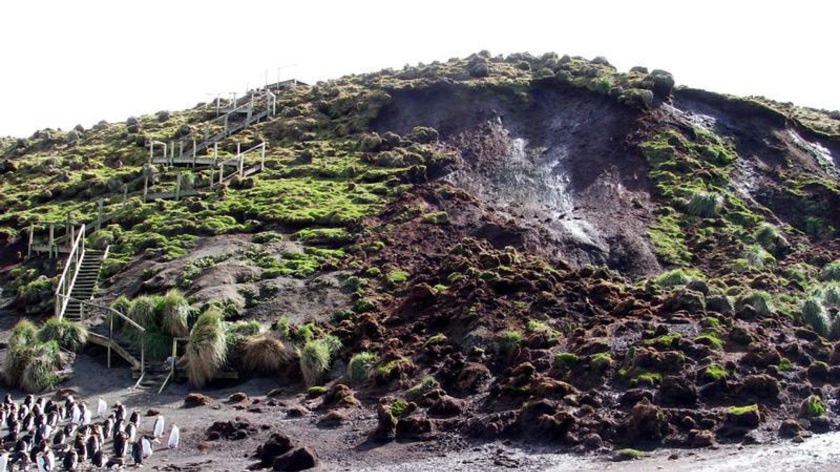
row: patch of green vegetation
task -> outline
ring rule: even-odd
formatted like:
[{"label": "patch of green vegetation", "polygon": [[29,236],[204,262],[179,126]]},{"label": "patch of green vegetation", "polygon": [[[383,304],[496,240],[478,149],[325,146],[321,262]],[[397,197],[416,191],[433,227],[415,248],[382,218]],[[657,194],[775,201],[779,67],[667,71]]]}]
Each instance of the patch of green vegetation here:
[{"label": "patch of green vegetation", "polygon": [[568,370],[573,368],[577,365],[580,360],[577,354],[570,352],[559,352],[554,355],[554,367],[561,370]]},{"label": "patch of green vegetation", "polygon": [[826,413],[827,409],[826,405],[819,396],[815,395],[810,395],[803,403],[803,410],[807,416],[812,417],[818,417],[822,416]]},{"label": "patch of green vegetation", "polygon": [[499,344],[500,350],[504,355],[509,356],[513,354],[521,345],[524,337],[521,331],[511,329],[503,332],[499,335]]},{"label": "patch of green vegetation", "polygon": [[720,338],[718,333],[714,331],[708,331],[694,338],[693,342],[706,345],[714,349],[719,350],[723,350],[723,342]]},{"label": "patch of green vegetation", "polygon": [[589,361],[590,366],[598,370],[605,370],[613,366],[613,360],[609,352],[603,352],[601,353],[597,353],[590,356]]},{"label": "patch of green vegetation", "polygon": [[735,309],[740,310],[747,306],[750,306],[763,316],[767,316],[771,315],[775,312],[775,308],[773,304],[772,297],[769,293],[758,290],[748,290],[740,295],[735,302]]},{"label": "patch of green vegetation", "polygon": [[419,401],[426,394],[436,389],[440,388],[440,384],[433,376],[425,376],[416,384],[404,392],[405,393],[406,398],[413,401]]},{"label": "patch of green vegetation", "polygon": [[386,280],[389,284],[393,286],[400,285],[406,282],[409,277],[409,273],[404,271],[398,270],[392,270],[386,275]]},{"label": "patch of green vegetation", "polygon": [[407,401],[402,399],[397,399],[392,402],[390,408],[391,414],[396,417],[402,416],[406,411],[409,405]]},{"label": "patch of green vegetation", "polygon": [[741,416],[747,414],[751,414],[757,412],[758,408],[757,404],[751,404],[753,405],[737,406],[731,406],[727,408],[727,413],[732,416]]},{"label": "patch of green vegetation", "polygon": [[662,273],[654,278],[654,283],[661,287],[673,287],[685,285],[698,278],[699,274],[695,272],[686,270],[682,268],[677,268]]},{"label": "patch of green vegetation", "polygon": [[630,386],[648,387],[652,388],[659,384],[662,379],[662,374],[655,372],[641,371],[636,373],[630,381]]},{"label": "patch of green vegetation", "polygon": [[724,380],[729,377],[729,372],[718,364],[711,364],[706,367],[704,371],[707,377],[715,381]]},{"label": "patch of green vegetation", "polygon": [[779,362],[778,367],[779,371],[784,372],[788,372],[793,370],[793,365],[789,358],[783,357],[782,357]]},{"label": "patch of green vegetation", "polygon": [[354,382],[360,382],[366,379],[371,370],[373,365],[377,362],[377,358],[376,354],[366,351],[365,351],[354,354],[351,358],[348,364],[347,374],[349,379]]},{"label": "patch of green vegetation", "polygon": [[316,398],[322,396],[326,393],[327,389],[323,386],[316,385],[307,388],[307,396],[310,398]]},{"label": "patch of green vegetation", "polygon": [[428,338],[424,343],[424,347],[442,344],[448,341],[447,336],[441,333],[438,333]]},{"label": "patch of green vegetation", "polygon": [[839,260],[828,263],[822,269],[820,273],[820,279],[824,281],[840,281],[840,260]]},{"label": "patch of green vegetation", "polygon": [[828,316],[820,300],[814,297],[810,297],[802,303],[802,320],[816,332],[822,336],[827,337],[830,331],[830,324]]},{"label": "patch of green vegetation", "polygon": [[624,448],[626,449],[621,449],[615,452],[613,456],[613,461],[620,461],[639,460],[645,457],[644,453],[636,449]]},{"label": "patch of green vegetation", "polygon": [[437,211],[439,212],[434,212],[424,215],[423,220],[424,223],[441,225],[449,223],[449,215],[444,211]]},{"label": "patch of green vegetation", "polygon": [[682,338],[681,333],[677,332],[673,332],[655,338],[642,340],[642,345],[649,346],[656,346],[657,348],[666,349],[672,347],[676,342]]}]

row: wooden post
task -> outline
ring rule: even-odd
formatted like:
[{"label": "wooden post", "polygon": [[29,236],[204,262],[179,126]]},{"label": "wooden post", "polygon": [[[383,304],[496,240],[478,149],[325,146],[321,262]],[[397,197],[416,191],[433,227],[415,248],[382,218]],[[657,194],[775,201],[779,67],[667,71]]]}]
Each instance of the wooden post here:
[{"label": "wooden post", "polygon": [[262,143],[261,154],[261,161],[260,170],[263,171],[264,169],[265,156],[265,152],[266,148],[265,147],[265,143]]},{"label": "wooden post", "polygon": [[[68,249],[75,239],[75,229],[72,224],[70,220],[70,214],[68,211],[67,216],[67,226],[68,230],[67,232],[66,230],[65,235],[69,233],[70,236],[68,242],[67,240],[68,247]],[[58,256],[58,250],[56,256],[57,258]]]},{"label": "wooden post", "polygon": [[48,257],[51,258],[53,257],[54,235],[54,223],[49,223],[49,230],[48,249],[48,253],[49,253]]},{"label": "wooden post", "polygon": [[218,142],[215,142],[214,145],[214,167],[217,163],[218,159]]},{"label": "wooden post", "polygon": [[109,311],[109,340],[107,352],[107,367],[111,369],[111,345],[113,342],[113,313]]},{"label": "wooden post", "polygon": [[180,168],[177,173],[176,189],[175,194],[175,200],[179,202],[181,189],[181,184],[182,176]]},{"label": "wooden post", "polygon": [[123,184],[122,188],[123,192],[123,207],[124,209],[127,203],[127,193],[128,191],[127,184]]},{"label": "wooden post", "polygon": [[184,153],[183,154],[184,148],[184,141],[182,138],[179,142],[179,158],[182,158]]},{"label": "wooden post", "polygon": [[224,165],[222,165],[218,167],[220,172],[219,175],[219,185],[220,187],[223,183],[223,179],[224,171],[223,173],[224,167]]},{"label": "wooden post", "polygon": [[145,174],[144,182],[143,201],[145,203],[147,202],[148,186],[149,176]]},{"label": "wooden post", "polygon": [[196,153],[197,155],[196,146],[196,141],[194,138],[192,141],[192,155],[193,159],[192,166],[194,169],[196,165]]},{"label": "wooden post", "polygon": [[31,258],[32,247],[34,236],[33,238],[34,232],[34,224],[31,224],[29,230],[28,240],[27,259]]},{"label": "wooden post", "polygon": [[98,215],[96,223],[96,230],[99,230],[101,227],[102,218],[103,214],[103,201],[101,198],[98,202]]},{"label": "wooden post", "polygon": [[244,157],[241,153],[240,148],[241,150],[240,143],[237,143],[237,155],[239,158],[238,171],[241,178],[243,175],[243,169]]}]

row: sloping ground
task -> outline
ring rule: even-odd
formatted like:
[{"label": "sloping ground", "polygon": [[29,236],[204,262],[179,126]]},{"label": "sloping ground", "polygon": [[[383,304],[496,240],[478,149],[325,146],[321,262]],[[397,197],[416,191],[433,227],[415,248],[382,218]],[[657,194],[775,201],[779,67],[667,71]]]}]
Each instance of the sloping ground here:
[{"label": "sloping ground", "polygon": [[[840,355],[833,342],[840,338],[837,229],[840,225],[837,177],[838,137],[827,132],[835,122],[825,113],[825,128],[819,131],[761,102],[672,87],[670,74],[638,68],[621,74],[601,58],[591,61],[554,55],[495,57],[482,53],[466,59],[350,77],[283,94],[279,116],[235,138],[246,143],[265,138],[270,145],[266,171],[203,201],[127,203],[127,213],[97,236],[116,245],[119,261],[108,268],[113,294],[155,292],[179,284],[199,305],[210,300],[236,304],[235,316],[260,320],[261,328],[287,313],[293,326],[268,332],[297,349],[305,347],[292,333],[342,341],[328,356],[332,367],[318,381],[341,391],[336,382],[350,384],[367,408],[376,409],[376,440],[425,438],[437,431],[486,438],[510,437],[541,440],[578,450],[600,450],[622,445],[698,447],[836,429]],[[98,130],[80,143],[89,150],[106,143],[130,165],[86,160],[53,135],[15,144],[1,174],[9,210],[0,223],[23,225],[40,212],[58,214],[65,206],[89,214],[81,199],[106,193],[109,179],[127,181],[142,173],[136,141],[200,125],[202,113],[191,111],[161,122],[143,118],[140,132],[118,124]],[[20,300],[37,299],[36,271],[10,274]],[[350,376],[344,368],[362,351],[371,359]]]},{"label": "sloping ground", "polygon": [[[639,110],[619,105],[607,97],[600,97],[583,90],[545,85],[518,90],[508,88],[473,89],[450,84],[409,91],[397,90],[373,126],[381,132],[390,131],[405,134],[416,126],[429,126],[440,131],[443,143],[456,149],[460,157],[457,168],[445,178],[511,219],[509,226],[528,234],[529,244],[513,244],[517,247],[580,266],[585,264],[606,265],[634,276],[654,274],[661,269],[647,242],[646,231],[652,218],[649,201],[649,185],[642,156],[628,145],[641,114]],[[492,230],[486,229],[484,237],[494,240]]]}]

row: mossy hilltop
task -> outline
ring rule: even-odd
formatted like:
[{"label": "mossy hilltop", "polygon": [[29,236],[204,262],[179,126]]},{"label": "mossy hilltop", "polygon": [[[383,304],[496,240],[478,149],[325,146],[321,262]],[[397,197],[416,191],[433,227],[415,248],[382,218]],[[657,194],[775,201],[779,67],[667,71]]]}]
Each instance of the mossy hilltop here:
[{"label": "mossy hilltop", "polygon": [[[265,170],[201,196],[142,202],[146,175],[157,189],[175,188],[174,170],[147,164],[150,144],[217,131],[212,105],[66,131],[45,129],[26,139],[3,139],[0,166],[0,268],[5,297],[14,297],[13,311],[46,318],[60,263],[40,256],[24,260],[29,226],[61,221],[92,222],[100,211],[116,215],[88,238],[88,246],[111,249],[104,267],[102,298],[129,313],[146,302],[160,316],[164,291],[179,287],[190,306],[185,315],[193,337],[212,340],[213,369],[195,373],[197,384],[211,383],[216,368],[242,366],[244,356],[254,375],[273,375],[286,388],[318,394],[337,381],[351,385],[364,405],[379,405],[380,437],[416,437],[435,429],[482,437],[539,438],[582,449],[658,444],[700,446],[761,435],[757,426],[794,418],[812,432],[837,428],[836,386],[840,379],[840,247],[836,244],[840,222],[840,121],[837,113],[796,107],[759,97],[732,97],[675,85],[670,73],[639,67],[620,73],[604,59],[522,54],[495,57],[482,54],[277,90],[278,114],[224,139],[218,147],[223,157],[265,141]],[[198,189],[212,181],[211,172],[196,170],[181,180]],[[225,238],[237,242],[234,251],[204,251],[207,243]],[[246,354],[250,346],[270,347],[281,359]],[[203,356],[197,339],[190,356]]]}]

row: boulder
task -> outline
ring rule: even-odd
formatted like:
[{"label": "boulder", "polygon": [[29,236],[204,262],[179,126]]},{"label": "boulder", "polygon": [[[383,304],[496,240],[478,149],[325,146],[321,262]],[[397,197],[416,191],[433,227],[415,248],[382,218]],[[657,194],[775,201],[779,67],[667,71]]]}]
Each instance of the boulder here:
[{"label": "boulder", "polygon": [[292,450],[292,443],[290,438],[284,434],[275,432],[271,435],[267,442],[257,448],[256,456],[260,461],[262,467],[269,467],[273,465],[276,458],[283,455]]},{"label": "boulder", "polygon": [[292,472],[305,470],[313,468],[318,465],[318,459],[314,449],[307,446],[298,447],[275,459],[273,463],[273,471],[283,471]]},{"label": "boulder", "polygon": [[416,439],[433,432],[433,424],[431,420],[423,416],[411,416],[409,417],[400,418],[396,426],[396,438],[401,439]]},{"label": "boulder", "polygon": [[666,411],[650,403],[647,399],[644,399],[633,406],[630,416],[627,421],[628,431],[630,438],[638,440],[662,440],[669,432],[669,416]]},{"label": "boulder", "polygon": [[780,425],[778,432],[779,436],[783,438],[792,438],[800,435],[804,430],[804,429],[796,419],[785,419]]},{"label": "boulder", "polygon": [[663,379],[659,388],[660,398],[662,402],[670,405],[683,406],[692,406],[696,404],[698,395],[696,386],[683,376],[668,376]]}]

